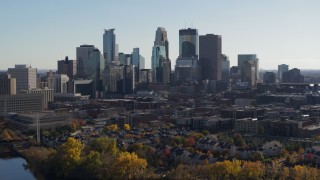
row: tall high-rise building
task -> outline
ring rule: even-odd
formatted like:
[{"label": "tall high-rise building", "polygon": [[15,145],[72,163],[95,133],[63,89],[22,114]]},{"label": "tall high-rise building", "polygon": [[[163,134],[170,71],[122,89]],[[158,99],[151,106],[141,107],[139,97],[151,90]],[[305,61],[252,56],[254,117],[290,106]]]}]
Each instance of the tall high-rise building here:
[{"label": "tall high-rise building", "polygon": [[[245,70],[244,68],[243,70],[244,64],[246,61],[251,61],[255,63],[253,63],[255,66],[255,73],[256,71],[255,79],[257,82],[255,84],[258,82],[259,78],[259,59],[258,59],[256,54],[239,54],[238,57],[238,66],[240,70],[241,76],[246,72],[244,72]],[[241,81],[243,78],[241,77]]]},{"label": "tall high-rise building", "polygon": [[113,65],[111,64],[105,68],[103,75],[103,82],[106,94],[132,94],[135,88],[135,73],[135,69],[133,65]]},{"label": "tall high-rise building", "polygon": [[169,59],[169,44],[167,36],[167,31],[162,27],[158,27],[158,29],[156,31],[156,38],[155,36],[154,46],[164,46],[165,48],[166,53],[166,57],[164,58]]},{"label": "tall high-rise building", "polygon": [[222,52],[221,41],[221,36],[212,34],[206,34],[208,35],[203,35],[199,36],[199,60],[201,65],[202,73],[202,80],[207,80],[205,79],[212,80],[221,80],[221,71],[222,57],[221,50]]},{"label": "tall high-rise building", "polygon": [[165,58],[166,54],[165,48],[164,46],[160,46],[156,45],[158,46],[153,46],[152,57],[152,61],[151,66],[152,70],[155,70],[156,68],[161,66],[160,61],[161,58]]},{"label": "tall high-rise building", "polygon": [[16,93],[16,80],[15,78],[11,78],[11,75],[9,74],[4,74],[0,76],[0,95],[15,95]]},{"label": "tall high-rise building", "polygon": [[294,68],[288,71],[289,72],[284,72],[282,75],[282,83],[304,83],[304,76],[300,74],[300,69],[296,68]]},{"label": "tall high-rise building", "polygon": [[133,65],[139,70],[144,69],[145,67],[145,59],[144,57],[140,55],[140,51],[139,48],[133,48],[133,50],[131,58],[131,65]]},{"label": "tall high-rise building", "polygon": [[199,41],[198,33],[197,29],[193,29],[189,28],[187,29],[183,29],[179,30],[179,57],[183,58],[188,57],[195,57],[197,58],[199,54],[199,45],[198,47]]},{"label": "tall high-rise building", "polygon": [[77,67],[76,60],[69,60],[68,55],[67,57],[66,55],[65,60],[60,60],[56,63],[58,64],[58,68],[57,73],[60,74],[67,74],[70,78],[74,77],[77,73]]},{"label": "tall high-rise building", "polygon": [[167,33],[165,29],[161,27],[159,27],[156,32],[152,55],[152,61],[151,65],[153,74],[154,82],[162,83],[166,84],[170,83],[171,71],[171,63],[169,59],[169,44],[167,36]]},{"label": "tall high-rise building", "polygon": [[241,75],[241,82],[247,82],[250,87],[255,87],[257,84],[257,75],[256,70],[257,72],[256,65],[257,61],[244,61],[242,64],[241,71],[240,69]]},{"label": "tall high-rise building", "polygon": [[103,35],[103,55],[104,57],[107,61],[108,62],[116,61],[117,60],[116,58],[118,55],[118,48],[116,44],[116,37],[114,33],[114,30],[116,29],[105,29],[105,31]]},{"label": "tall high-rise building", "polygon": [[87,69],[90,56],[91,52],[96,48],[92,45],[81,45],[81,46],[76,48],[76,52],[77,66],[77,76],[80,78],[86,78],[88,73],[88,69]]},{"label": "tall high-rise building", "polygon": [[227,83],[228,86],[230,83],[230,62],[228,56],[227,56],[223,54],[222,55],[222,62],[221,66],[222,76],[222,81],[226,83]]},{"label": "tall high-rise building", "polygon": [[25,65],[15,65],[15,68],[9,68],[8,70],[8,74],[10,74],[12,78],[15,78],[16,80],[16,92],[19,94],[21,90],[25,90],[37,88],[37,70],[36,68],[28,67]]},{"label": "tall high-rise building", "polygon": [[132,54],[127,54],[120,52],[122,53],[118,53],[119,61],[120,64],[125,65],[130,65],[132,60],[131,60],[132,58]]},{"label": "tall high-rise building", "polygon": [[49,78],[47,80],[48,84],[48,88],[53,89],[53,92],[56,93],[67,93],[67,82],[69,81],[69,77],[65,74],[54,74],[47,77]]},{"label": "tall high-rise building", "polygon": [[263,83],[266,84],[271,84],[275,83],[275,73],[273,72],[265,72],[263,76]]},{"label": "tall high-rise building", "polygon": [[278,77],[280,82],[282,82],[282,76],[284,72],[288,72],[289,70],[289,65],[283,64],[279,65],[278,66]]},{"label": "tall high-rise building", "polygon": [[145,69],[145,58],[141,55],[139,55],[139,70],[144,69]]},{"label": "tall high-rise building", "polygon": [[91,53],[89,57],[89,60],[87,64],[87,75],[86,73],[87,78],[99,80],[100,79],[100,75],[104,69],[105,67],[105,61],[99,49],[95,48]]},{"label": "tall high-rise building", "polygon": [[147,83],[145,84],[151,83],[153,78],[152,77],[152,73],[151,69],[141,69],[139,73],[139,83]]},{"label": "tall high-rise building", "polygon": [[72,79],[68,81],[68,93],[73,93],[73,94],[77,93],[81,93],[81,95],[89,95],[91,99],[97,98],[96,97],[96,89],[95,84],[93,80],[76,80]]}]

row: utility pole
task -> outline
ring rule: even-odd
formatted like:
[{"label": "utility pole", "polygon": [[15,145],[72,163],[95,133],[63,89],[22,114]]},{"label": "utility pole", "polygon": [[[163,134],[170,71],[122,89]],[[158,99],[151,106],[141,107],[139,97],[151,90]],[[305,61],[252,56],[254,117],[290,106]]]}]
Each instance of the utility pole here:
[{"label": "utility pole", "polygon": [[37,128],[36,126],[37,130],[36,128],[37,132],[36,131],[37,134],[37,142],[40,143],[40,120],[39,113],[37,113],[36,118],[36,124]]}]

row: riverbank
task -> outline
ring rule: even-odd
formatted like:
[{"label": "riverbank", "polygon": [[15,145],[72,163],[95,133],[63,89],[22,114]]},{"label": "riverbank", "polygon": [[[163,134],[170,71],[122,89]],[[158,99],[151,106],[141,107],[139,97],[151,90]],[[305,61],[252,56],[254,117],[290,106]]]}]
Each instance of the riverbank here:
[{"label": "riverbank", "polygon": [[15,153],[0,153],[0,169],[1,179],[11,179],[15,180],[16,179],[33,180],[37,179],[27,167],[26,169],[27,163],[27,161],[26,160]]}]

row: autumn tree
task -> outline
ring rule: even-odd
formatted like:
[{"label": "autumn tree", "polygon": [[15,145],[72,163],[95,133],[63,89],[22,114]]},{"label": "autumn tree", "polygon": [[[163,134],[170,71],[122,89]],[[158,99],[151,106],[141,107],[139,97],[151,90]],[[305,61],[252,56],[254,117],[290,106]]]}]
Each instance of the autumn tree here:
[{"label": "autumn tree", "polygon": [[127,152],[123,152],[119,154],[115,161],[115,162],[112,167],[114,178],[119,179],[137,179],[142,178],[146,170],[147,165],[147,161],[144,159],[138,157],[134,152],[132,153]]},{"label": "autumn tree", "polygon": [[240,178],[243,179],[262,179],[263,175],[264,175],[264,171],[265,167],[262,163],[258,161],[259,162],[248,162],[244,161],[242,165],[242,168],[239,174]]},{"label": "autumn tree", "polygon": [[85,121],[80,119],[72,119],[70,125],[71,129],[74,130],[78,130],[80,127],[85,125]]},{"label": "autumn tree", "polygon": [[69,173],[69,172],[79,164],[81,160],[81,152],[84,147],[84,146],[80,141],[75,139],[71,137],[69,137],[66,143],[62,144],[59,148],[57,153],[58,163],[60,167],[57,168],[61,170],[57,173],[64,176],[65,178]]},{"label": "autumn tree", "polygon": [[130,131],[131,128],[129,124],[124,124],[124,128],[126,131]]},{"label": "autumn tree", "polygon": [[119,129],[118,125],[117,124],[113,124],[111,125],[105,126],[104,130],[107,132],[110,131],[118,131]]},{"label": "autumn tree", "polygon": [[194,132],[191,134],[191,138],[192,136],[196,142],[197,141],[203,137],[204,137],[204,134],[203,134],[199,132]]},{"label": "autumn tree", "polygon": [[210,177],[214,179],[219,179],[223,178],[223,179],[227,178],[228,179],[232,178],[237,177],[241,170],[241,162],[239,161],[233,161],[235,162],[228,161],[224,161],[222,162],[217,162],[211,165],[210,170]]},{"label": "autumn tree", "polygon": [[11,140],[12,138],[7,129],[5,129],[2,131],[1,138],[4,140]]}]

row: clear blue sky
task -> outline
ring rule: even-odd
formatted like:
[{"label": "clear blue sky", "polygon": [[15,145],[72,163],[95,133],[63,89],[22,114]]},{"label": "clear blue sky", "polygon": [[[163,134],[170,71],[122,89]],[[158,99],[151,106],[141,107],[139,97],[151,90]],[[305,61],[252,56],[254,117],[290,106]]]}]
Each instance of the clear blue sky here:
[{"label": "clear blue sky", "polygon": [[174,65],[178,54],[178,30],[185,27],[197,28],[200,35],[210,33],[222,35],[222,52],[230,57],[231,65],[236,65],[237,59],[237,54],[250,53],[256,53],[260,60],[260,68],[267,69],[276,69],[278,64],[289,64],[290,68],[297,67],[303,69],[320,69],[320,0],[266,0],[262,1],[254,0],[166,0],[159,1],[147,0],[56,0],[52,1],[36,0],[1,0],[0,5],[0,61],[0,69],[6,69],[17,64],[28,64],[41,69],[56,69],[57,60],[62,59],[67,55],[74,60],[76,56],[76,47],[82,44],[92,44],[102,50],[102,35],[105,28],[115,28],[116,38],[119,45],[119,52],[131,53],[133,47],[140,47],[141,53],[146,59],[146,66],[150,67],[151,52],[156,30],[159,26],[166,28],[169,40],[170,58]]}]

